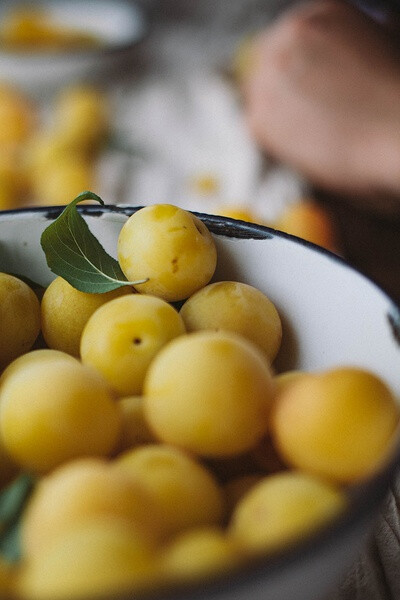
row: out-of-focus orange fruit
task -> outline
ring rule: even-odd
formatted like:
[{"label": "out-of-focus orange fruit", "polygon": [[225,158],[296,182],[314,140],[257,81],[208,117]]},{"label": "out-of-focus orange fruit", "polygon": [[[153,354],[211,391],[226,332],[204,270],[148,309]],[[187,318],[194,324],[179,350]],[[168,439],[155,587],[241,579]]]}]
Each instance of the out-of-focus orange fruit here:
[{"label": "out-of-focus orange fruit", "polygon": [[33,103],[22,92],[6,82],[0,82],[0,144],[2,147],[9,146],[14,147],[20,145],[29,137],[36,125],[36,110]]},{"label": "out-of-focus orange fruit", "polygon": [[218,176],[212,173],[199,173],[191,178],[191,188],[194,193],[204,196],[210,196],[214,195],[218,193],[220,189],[220,182]]},{"label": "out-of-focus orange fruit", "polygon": [[246,207],[236,206],[222,206],[216,210],[216,214],[222,216],[229,217],[235,219],[253,223],[259,222],[259,221],[254,213]]},{"label": "out-of-focus orange fruit", "polygon": [[251,72],[254,66],[256,60],[255,45],[255,34],[249,34],[242,38],[238,44],[233,55],[232,68],[233,76],[237,83],[241,84],[243,81]]},{"label": "out-of-focus orange fruit", "polygon": [[332,216],[321,206],[312,200],[301,200],[288,207],[274,224],[275,228],[304,239],[334,252],[339,252],[338,234]]}]

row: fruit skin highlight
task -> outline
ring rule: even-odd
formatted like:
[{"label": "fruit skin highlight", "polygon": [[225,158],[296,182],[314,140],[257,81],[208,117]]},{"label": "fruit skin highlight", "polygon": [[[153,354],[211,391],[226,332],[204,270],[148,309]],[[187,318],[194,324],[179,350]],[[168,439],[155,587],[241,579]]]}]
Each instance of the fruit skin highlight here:
[{"label": "fruit skin highlight", "polygon": [[132,215],[121,229],[118,241],[118,259],[122,270],[129,281],[135,281],[148,278],[147,282],[136,286],[139,293],[152,294],[170,302],[183,300],[208,283],[215,271],[217,259],[217,253],[213,237],[203,222],[194,215],[178,207],[167,204],[157,204],[142,208]]},{"label": "fruit skin highlight", "polygon": [[180,311],[188,332],[206,329],[213,330],[226,330],[235,332],[242,335],[261,348],[271,363],[275,359],[280,346],[282,337],[282,327],[280,318],[276,307],[268,297],[255,287],[240,282],[230,281],[222,281],[209,284],[191,296],[183,305]]},{"label": "fruit skin highlight", "polygon": [[269,365],[261,351],[241,336],[228,332],[215,332],[203,331],[188,334],[171,342],[155,358],[151,364],[144,383],[144,408],[147,421],[156,435],[165,442],[179,446],[199,455],[207,457],[232,456],[246,451],[255,446],[269,428],[269,414],[273,396],[273,384]]},{"label": "fruit skin highlight", "polygon": [[354,483],[372,475],[381,465],[391,450],[391,441],[399,421],[399,410],[392,394],[385,384],[373,374],[358,368],[345,367],[330,370],[317,374],[306,375],[293,382],[278,397],[272,413],[271,424],[271,432],[278,451],[287,464],[330,480],[345,483]]},{"label": "fruit skin highlight", "polygon": [[129,295],[112,300],[97,309],[89,319],[82,333],[80,351],[83,363],[89,365],[100,373],[119,396],[137,395],[141,393],[144,377],[151,362],[163,346],[172,339],[185,333],[185,327],[182,319],[176,309],[160,298],[143,294],[129,294]]}]

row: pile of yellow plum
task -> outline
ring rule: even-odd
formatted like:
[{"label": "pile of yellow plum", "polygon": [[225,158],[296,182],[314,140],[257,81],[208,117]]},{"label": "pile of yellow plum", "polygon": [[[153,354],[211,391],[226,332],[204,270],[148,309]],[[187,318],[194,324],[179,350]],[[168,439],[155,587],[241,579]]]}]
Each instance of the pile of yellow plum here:
[{"label": "pile of yellow plum", "polygon": [[26,283],[9,274],[0,274],[0,360],[3,370],[0,380],[0,424],[3,485],[18,471],[34,474],[37,482],[24,511],[21,524],[21,561],[14,566],[1,565],[0,580],[10,595],[23,600],[64,600],[201,581],[236,568],[257,557],[287,549],[342,514],[348,505],[348,487],[363,481],[377,471],[390,453],[400,413],[389,387],[371,372],[344,366],[317,373],[295,372],[275,373],[272,365],[281,345],[282,327],[278,308],[261,290],[237,281],[212,281],[217,261],[216,242],[202,221],[189,212],[171,205],[154,205],[138,210],[125,222],[118,239],[118,261],[129,282],[146,278],[145,283],[100,294],[82,293],[58,276],[39,297]]}]

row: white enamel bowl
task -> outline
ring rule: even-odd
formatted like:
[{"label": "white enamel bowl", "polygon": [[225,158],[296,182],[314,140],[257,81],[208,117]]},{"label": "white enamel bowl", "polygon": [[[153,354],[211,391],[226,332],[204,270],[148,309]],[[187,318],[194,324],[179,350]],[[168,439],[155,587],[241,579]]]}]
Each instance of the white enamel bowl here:
[{"label": "white enamel bowl", "polygon": [[[315,370],[341,365],[360,366],[371,370],[383,378],[400,399],[400,312],[398,307],[373,283],[336,256],[315,246],[274,230],[221,217],[200,215],[215,236],[219,257],[216,278],[239,280],[254,285],[267,294],[276,305],[282,317],[284,330],[283,345],[276,364],[277,369],[294,369]],[[400,463],[400,451],[396,450],[389,464],[377,475],[357,491],[346,514],[329,526],[285,553],[251,564],[239,572],[199,586],[154,594],[157,599],[192,600],[196,598],[207,600],[323,600],[351,565],[374,522],[378,508]],[[14,210],[0,213],[0,270],[23,274],[45,285],[54,277],[48,270],[39,241],[42,231],[61,211],[60,207]],[[121,227],[134,208],[85,206],[80,208],[90,228],[110,254],[116,256],[117,237]]]},{"label": "white enamel bowl", "polygon": [[[124,0],[86,0],[82,3],[78,0],[39,0],[34,6],[45,10],[53,22],[58,25],[75,28],[94,35],[104,42],[98,47],[81,50],[76,49],[64,51],[43,51],[17,52],[0,48],[0,79],[8,81],[33,94],[43,95],[69,83],[87,78],[103,76],[113,68],[114,72],[123,67],[123,60],[131,50],[143,37],[147,30],[146,18],[139,6],[132,1]],[[14,0],[7,0],[0,4],[0,22],[4,15],[18,5]],[[27,4],[20,0],[16,0],[22,5]]]}]

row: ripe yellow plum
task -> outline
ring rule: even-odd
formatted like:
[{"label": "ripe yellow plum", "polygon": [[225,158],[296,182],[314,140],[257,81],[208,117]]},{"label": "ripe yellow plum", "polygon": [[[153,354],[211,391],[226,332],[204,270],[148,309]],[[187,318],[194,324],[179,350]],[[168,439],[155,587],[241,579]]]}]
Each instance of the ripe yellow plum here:
[{"label": "ripe yellow plum", "polygon": [[261,351],[241,336],[228,332],[217,332],[203,331],[188,334],[169,343],[155,358],[150,366],[144,383],[145,412],[149,425],[159,438],[168,443],[175,444],[195,453],[207,457],[230,456],[242,453],[255,446],[265,433],[269,425],[269,415],[273,394],[272,376],[269,365]]},{"label": "ripe yellow plum", "polygon": [[206,579],[237,567],[243,559],[243,553],[234,539],[230,537],[221,529],[209,527],[191,529],[182,533],[167,546],[162,557],[162,563],[166,578],[174,582],[187,582]]},{"label": "ripe yellow plum", "polygon": [[116,466],[128,474],[144,488],[152,497],[160,512],[165,533],[169,536],[188,528],[203,525],[211,525],[221,523],[224,512],[224,503],[222,491],[211,473],[197,461],[186,453],[174,447],[161,444],[155,444],[134,449],[123,454],[116,462]]},{"label": "ripe yellow plum", "polygon": [[112,451],[118,439],[120,423],[119,412],[110,389],[97,373],[71,357],[71,360],[55,360],[54,358],[29,361],[6,377],[0,388],[0,430],[5,448],[15,462],[25,469],[39,473],[46,472],[63,462],[78,456],[107,455]]},{"label": "ripe yellow plum", "polygon": [[346,483],[358,481],[372,474],[382,463],[390,450],[392,437],[399,420],[399,411],[392,393],[380,379],[372,373],[358,368],[345,367],[332,369],[318,374],[302,377],[292,384],[277,398],[272,417],[272,434],[278,450],[283,458],[288,464],[331,480]]},{"label": "ripe yellow plum", "polygon": [[40,306],[38,298],[33,291],[26,283],[14,276],[4,273],[0,273],[0,368],[4,367],[14,359],[31,349],[40,331]]},{"label": "ripe yellow plum", "polygon": [[153,296],[136,294],[129,295],[112,300],[97,309],[89,319],[82,333],[80,352],[83,363],[90,365],[100,372],[107,381],[121,396],[141,394],[144,377],[150,363],[162,347],[172,339],[185,333],[184,323],[178,312],[168,303]]},{"label": "ripe yellow plum", "polygon": [[41,307],[42,334],[49,348],[60,350],[77,357],[80,355],[80,343],[82,332],[90,316],[101,306],[111,300],[133,292],[131,287],[126,286],[101,294],[84,293],[78,290],[61,277],[57,277],[49,284],[42,298]]},{"label": "ripe yellow plum", "polygon": [[100,515],[81,523],[70,523],[70,527],[60,536],[53,540],[39,557],[25,562],[18,578],[16,587],[19,598],[30,600],[68,600],[99,597],[109,597],[120,594],[138,592],[156,585],[159,575],[159,567],[153,551],[143,539],[130,530],[125,521],[104,515]]},{"label": "ripe yellow plum", "polygon": [[188,332],[206,329],[215,330],[225,329],[242,335],[260,347],[272,363],[280,347],[282,336],[282,327],[279,314],[274,304],[268,297],[255,287],[240,282],[230,281],[221,281],[207,285],[190,297],[183,305],[180,312]]},{"label": "ripe yellow plum", "polygon": [[250,552],[272,552],[285,547],[289,544],[297,542],[326,524],[341,513],[345,508],[347,504],[344,492],[323,481],[305,473],[295,472],[284,472],[266,477],[250,489],[238,503],[233,513],[229,528],[230,534]]},{"label": "ripe yellow plum", "polygon": [[148,444],[156,441],[154,434],[150,429],[145,417],[144,413],[142,396],[130,396],[121,398],[117,401],[117,405],[120,411],[121,419],[121,427],[118,446],[117,444],[117,453],[145,444]]},{"label": "ripe yellow plum", "polygon": [[137,286],[138,292],[155,295],[169,301],[178,301],[186,298],[209,282],[216,268],[217,255],[215,243],[210,232],[202,221],[192,214],[179,207],[165,204],[157,204],[142,208],[132,215],[123,226],[118,239],[118,258],[122,269],[128,280],[132,281],[148,278],[147,282]]},{"label": "ripe yellow plum", "polygon": [[73,526],[84,523],[95,517],[117,518],[124,521],[126,526],[135,536],[154,548],[158,542],[161,527],[157,512],[157,507],[153,506],[152,499],[140,485],[122,471],[114,468],[110,463],[101,459],[87,458],[74,460],[59,467],[39,481],[29,501],[22,520],[21,537],[22,552],[25,557],[34,559],[43,554],[53,541],[62,536]]}]

